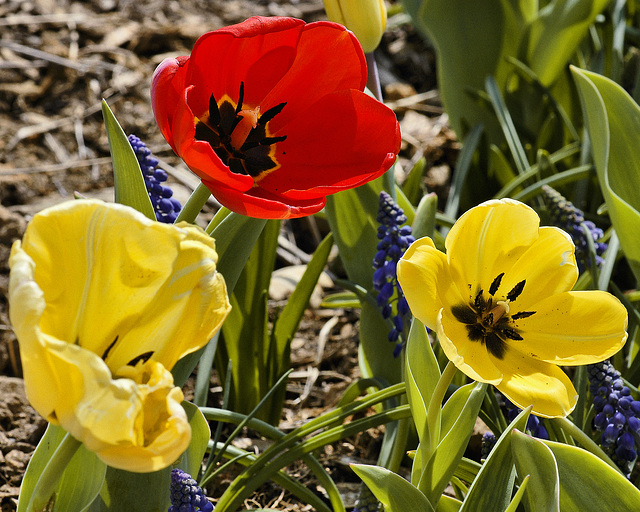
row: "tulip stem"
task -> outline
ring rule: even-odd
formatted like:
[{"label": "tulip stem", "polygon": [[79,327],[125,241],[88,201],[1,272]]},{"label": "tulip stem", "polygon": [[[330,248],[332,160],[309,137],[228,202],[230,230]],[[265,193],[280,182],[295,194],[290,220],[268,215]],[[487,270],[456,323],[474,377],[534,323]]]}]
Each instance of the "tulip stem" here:
[{"label": "tulip stem", "polygon": [[175,222],[185,221],[190,223],[194,223],[196,218],[211,195],[210,190],[202,183],[200,183],[191,195],[181,210]]},{"label": "tulip stem", "polygon": [[55,501],[55,494],[56,488],[66,468],[82,443],[73,437],[67,432],[64,437],[54,452],[40,475],[35,487],[27,508],[27,512],[36,512],[47,510],[47,506]]},{"label": "tulip stem", "polygon": [[366,54],[366,60],[368,72],[367,79],[367,87],[378,101],[382,101],[382,93],[378,70],[374,54],[373,52]]}]

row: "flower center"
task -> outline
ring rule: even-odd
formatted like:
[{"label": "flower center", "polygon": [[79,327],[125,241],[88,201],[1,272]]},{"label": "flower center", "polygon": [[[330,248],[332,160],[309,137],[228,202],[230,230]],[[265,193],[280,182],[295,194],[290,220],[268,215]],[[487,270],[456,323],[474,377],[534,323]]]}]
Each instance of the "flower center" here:
[{"label": "flower center", "polygon": [[474,300],[468,304],[457,304],[452,307],[451,311],[455,318],[466,326],[470,341],[480,341],[493,356],[502,360],[507,349],[507,340],[523,341],[514,321],[534,315],[536,311],[521,311],[510,315],[510,306],[523,291],[526,280],[517,283],[504,299],[497,299],[495,296],[498,291],[504,272],[495,278],[489,289],[489,298],[485,299],[484,290],[479,290]]},{"label": "flower center", "polygon": [[256,179],[280,167],[276,157],[276,149],[277,143],[284,141],[286,136],[271,136],[268,129],[268,123],[285,108],[286,103],[280,103],[261,114],[260,105],[252,108],[243,109],[244,83],[241,81],[238,104],[236,104],[225,95],[219,102],[211,94],[208,111],[195,119],[195,138],[208,143],[216,154],[231,171],[237,174],[249,175]]}]

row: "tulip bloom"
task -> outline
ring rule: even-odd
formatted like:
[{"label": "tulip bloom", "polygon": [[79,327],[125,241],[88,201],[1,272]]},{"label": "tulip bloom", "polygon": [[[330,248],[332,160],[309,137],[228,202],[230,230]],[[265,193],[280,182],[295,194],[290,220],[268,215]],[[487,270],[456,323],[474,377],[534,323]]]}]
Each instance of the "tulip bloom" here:
[{"label": "tulip bloom", "polygon": [[34,408],[48,421],[62,427],[110,466],[136,472],[156,471],[173,463],[189,445],[191,432],[182,404],[183,396],[169,371],[180,358],[204,346],[220,326],[230,309],[224,280],[216,270],[217,257],[213,240],[198,228],[185,223],[177,226],[153,222],[127,206],[78,199],[40,212],[30,223],[22,241],[15,242],[10,257],[10,318],[19,342],[27,395]]},{"label": "tulip bloom", "polygon": [[555,227],[539,227],[539,217],[530,207],[513,200],[487,201],[468,211],[456,222],[446,239],[446,255],[437,250],[430,238],[418,239],[407,251],[398,265],[398,278],[413,314],[427,326],[437,332],[439,341],[446,355],[460,370],[473,379],[492,384],[521,409],[533,405],[532,413],[546,417],[564,417],[575,408],[577,394],[570,380],[558,366],[591,364],[608,358],[623,346],[627,338],[627,311],[612,294],[601,291],[570,291],[578,278],[574,244],[566,233]]},{"label": "tulip bloom", "polygon": [[292,18],[269,18],[253,17],[242,23],[208,33],[198,39],[190,57],[166,58],[153,74],[151,93],[153,109],[159,128],[170,145],[222,204],[235,212],[258,218],[285,218],[309,215],[323,209],[327,195],[358,186],[382,175],[393,163],[400,148],[399,125],[392,111],[363,92],[368,77],[364,54],[355,36],[343,27],[331,22],[306,23]]},{"label": "tulip bloom", "polygon": [[323,0],[325,9],[327,16],[330,20],[343,25],[354,32],[366,53],[372,53],[378,46],[386,27],[387,17],[387,11],[383,0]]}]

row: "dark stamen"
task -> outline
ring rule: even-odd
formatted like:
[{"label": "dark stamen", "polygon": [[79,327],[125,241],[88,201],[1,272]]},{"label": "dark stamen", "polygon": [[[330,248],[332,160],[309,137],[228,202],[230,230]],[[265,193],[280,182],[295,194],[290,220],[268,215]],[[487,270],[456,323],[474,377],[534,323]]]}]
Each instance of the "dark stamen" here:
[{"label": "dark stamen", "polygon": [[285,135],[286,136],[270,137],[266,137],[262,140],[260,141],[260,145],[268,146],[269,145],[286,140],[287,136]]},{"label": "dark stamen", "polygon": [[241,80],[240,85],[239,98],[235,113],[237,114],[242,110],[244,94],[244,82],[242,81]]},{"label": "dark stamen", "polygon": [[483,295],[483,290],[480,290],[477,294],[475,298],[474,304],[478,312],[482,312],[486,310],[487,309],[487,305]]},{"label": "dark stamen", "polygon": [[217,102],[215,98],[212,93],[209,100],[209,124],[212,126],[217,126],[220,122],[221,118],[220,113]]},{"label": "dark stamen", "polygon": [[271,108],[263,113],[260,118],[258,122],[259,125],[264,125],[282,111],[287,102],[283,102]]},{"label": "dark stamen", "polygon": [[498,359],[502,360],[506,351],[506,344],[496,333],[492,332],[487,334],[484,340],[487,349],[492,355]]},{"label": "dark stamen", "polygon": [[495,295],[500,285],[501,280],[504,275],[504,273],[500,273],[494,280],[491,285],[489,289],[489,293],[492,297],[493,296]]},{"label": "dark stamen", "polygon": [[514,329],[505,327],[506,328],[501,328],[500,331],[504,336],[512,340],[520,341],[523,340],[522,336],[516,331]]},{"label": "dark stamen", "polygon": [[119,335],[116,335],[115,339],[113,341],[107,348],[104,352],[101,358],[103,359],[101,360],[106,360],[106,357],[107,359],[109,353],[116,343],[118,341]]},{"label": "dark stamen", "polygon": [[144,353],[137,356],[127,363],[127,365],[136,367],[137,363],[141,361],[145,363],[150,359],[154,352],[153,351],[149,351]]},{"label": "dark stamen", "polygon": [[507,299],[510,301],[514,301],[522,292],[525,285],[526,280],[523,280],[515,285],[513,289],[507,294]]},{"label": "dark stamen", "polygon": [[516,313],[510,317],[514,320],[516,320],[529,317],[536,313],[535,311],[523,311]]}]

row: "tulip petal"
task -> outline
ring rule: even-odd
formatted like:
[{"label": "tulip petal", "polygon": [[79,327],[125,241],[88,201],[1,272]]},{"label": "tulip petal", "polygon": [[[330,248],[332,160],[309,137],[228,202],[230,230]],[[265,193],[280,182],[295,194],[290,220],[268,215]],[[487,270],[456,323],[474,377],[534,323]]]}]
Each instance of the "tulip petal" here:
[{"label": "tulip petal", "polygon": [[496,385],[497,389],[503,393],[509,400],[522,409],[532,405],[532,412],[539,416],[551,418],[556,417],[566,417],[575,407],[577,400],[577,393],[571,381],[563,371],[556,365],[534,359],[511,348],[506,351],[503,359],[492,358],[496,367],[502,371],[504,376],[502,382]]},{"label": "tulip petal", "polygon": [[607,292],[599,291],[579,291],[555,294],[534,305],[535,314],[517,321],[516,325],[523,338],[523,342],[518,342],[518,350],[536,359],[560,365],[576,365],[591,364],[608,358],[621,349],[627,338],[627,311],[617,298]]},{"label": "tulip petal", "polygon": [[240,88],[240,83],[244,81],[245,93],[244,103],[251,109],[259,105],[264,111],[285,100],[280,99],[268,104],[264,101],[267,94],[291,68],[304,25],[302,20],[278,17],[252,17],[244,22],[205,34],[196,41],[191,55],[187,83],[196,85],[195,94],[190,103],[197,117],[208,110],[209,97],[213,95],[218,102],[226,95],[237,104]]},{"label": "tulip petal", "polygon": [[539,218],[533,209],[517,201],[507,199],[499,201],[493,200],[485,202],[462,215],[454,225],[448,235],[445,243],[452,275],[461,293],[472,301],[479,290],[487,291],[496,277],[510,267],[538,237]]},{"label": "tulip petal", "polygon": [[223,278],[215,272],[216,256],[213,240],[197,228],[184,225],[180,228],[151,221],[130,208],[93,201],[73,201],[41,212],[30,222],[21,247],[35,260],[35,280],[44,292],[47,306],[40,323],[42,331],[60,340],[78,344],[107,359],[112,371],[140,355],[152,350],[154,359],[171,368],[179,358],[200,348],[220,326],[229,309]]},{"label": "tulip petal", "polygon": [[310,215],[319,211],[325,206],[327,200],[323,197],[308,199],[292,199],[274,194],[260,188],[256,187],[245,193],[222,185],[212,181],[203,180],[204,185],[208,187],[220,203],[234,212],[252,217],[270,219],[278,219],[295,218]]},{"label": "tulip petal", "polygon": [[505,274],[496,295],[505,298],[511,290],[515,288],[518,283],[526,281],[521,293],[511,303],[512,312],[529,310],[534,304],[551,295],[570,290],[576,282],[578,275],[578,271],[574,253],[575,247],[569,235],[556,227],[540,227],[539,236],[524,253],[520,255],[510,268],[505,268]]},{"label": "tulip petal", "polygon": [[319,197],[353,187],[382,175],[393,163],[400,148],[400,131],[394,113],[382,104],[360,91],[346,90],[326,95],[314,104],[303,110],[275,135],[286,135],[287,139],[277,145],[277,158],[281,167],[257,179],[259,186],[273,193],[284,194],[291,198],[307,199]]},{"label": "tulip petal", "polygon": [[186,84],[185,80],[186,76],[186,64],[188,61],[188,57],[179,57],[177,58],[168,58],[162,61],[155,71],[152,78],[151,95],[152,108],[159,127],[163,135],[175,151],[177,151],[176,141],[174,137],[175,130],[173,129],[174,117],[176,112],[176,108],[181,102],[184,103],[184,91]]},{"label": "tulip petal", "polygon": [[[439,313],[443,305],[443,299],[440,294],[440,289],[452,289],[446,283],[442,285],[442,280],[451,280],[448,269],[446,257],[442,252],[436,249],[432,239],[425,237],[417,240],[409,247],[397,265],[397,277],[406,299],[414,316],[431,329],[435,330]],[[458,299],[454,295],[453,302]]]},{"label": "tulip petal", "polygon": [[[156,373],[161,372],[163,379],[162,391],[157,386],[151,394],[126,377],[114,380],[108,367],[98,355],[77,345],[58,340],[39,329],[39,317],[45,309],[44,296],[34,280],[33,262],[16,241],[12,250],[10,288],[12,323],[19,339],[26,393],[32,406],[48,421],[60,425],[110,465],[131,471],[153,471],[167,466],[176,460],[189,444],[190,430],[184,411],[180,405],[182,398],[182,391],[174,386],[171,374],[158,363],[152,362]],[[147,426],[148,433],[144,429],[145,409],[151,408],[155,418],[164,410],[158,402],[163,395],[166,401],[166,417],[152,427]],[[123,454],[117,461],[104,457],[101,451],[106,448],[117,449]],[[136,452],[145,451],[145,456],[131,457],[131,449]],[[153,399],[146,402],[146,394]],[[168,435],[171,442],[164,441]],[[156,436],[155,430],[162,431]]]}]

